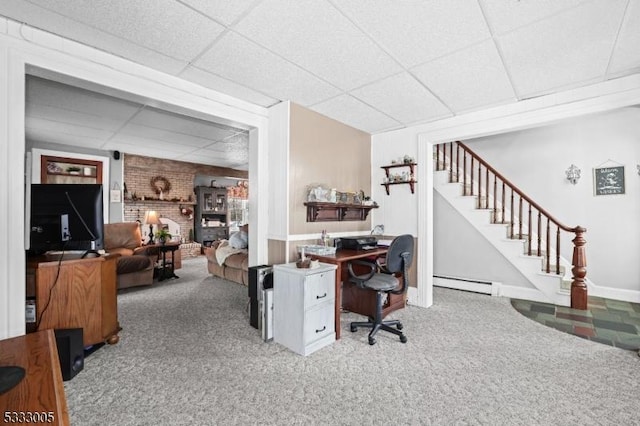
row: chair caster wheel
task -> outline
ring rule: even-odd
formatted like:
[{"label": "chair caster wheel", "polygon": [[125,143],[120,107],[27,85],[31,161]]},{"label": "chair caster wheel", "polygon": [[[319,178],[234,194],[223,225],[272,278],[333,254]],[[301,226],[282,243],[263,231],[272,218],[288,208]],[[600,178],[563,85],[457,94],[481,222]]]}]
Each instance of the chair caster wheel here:
[{"label": "chair caster wheel", "polygon": [[401,343],[406,343],[407,341],[407,337],[403,335],[401,337],[400,335],[400,339]]},{"label": "chair caster wheel", "polygon": [[355,332],[357,331],[357,327],[353,325],[350,326],[350,330],[351,332]]},{"label": "chair caster wheel", "polygon": [[399,322],[396,326],[397,330],[401,330],[403,329],[403,325],[400,323]]},{"label": "chair caster wheel", "polygon": [[377,342],[376,341],[374,338],[370,338],[368,339],[369,345],[373,345]]}]

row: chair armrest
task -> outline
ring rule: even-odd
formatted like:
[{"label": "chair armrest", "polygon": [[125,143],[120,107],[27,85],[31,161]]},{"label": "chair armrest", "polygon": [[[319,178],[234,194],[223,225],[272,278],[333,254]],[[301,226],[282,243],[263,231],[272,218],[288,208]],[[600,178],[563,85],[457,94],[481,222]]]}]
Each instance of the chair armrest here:
[{"label": "chair armrest", "polygon": [[143,246],[141,246],[133,249],[133,254],[136,255],[147,255],[148,253],[147,247]]},{"label": "chair armrest", "polygon": [[[360,288],[364,282],[367,281],[373,277],[377,271],[377,264],[372,262],[361,260],[354,260],[347,263],[350,279],[356,283]],[[369,268],[369,272],[362,274],[358,275],[354,272],[353,267],[354,263],[356,265],[365,266]]]}]

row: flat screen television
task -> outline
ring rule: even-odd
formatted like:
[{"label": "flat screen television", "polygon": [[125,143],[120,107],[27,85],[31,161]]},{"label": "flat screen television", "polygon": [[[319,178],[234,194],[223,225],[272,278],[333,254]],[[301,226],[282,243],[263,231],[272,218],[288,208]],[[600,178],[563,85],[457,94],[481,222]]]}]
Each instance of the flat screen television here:
[{"label": "flat screen television", "polygon": [[29,241],[28,251],[32,254],[41,254],[51,251],[83,251],[83,258],[86,254],[95,253],[104,248],[104,232],[103,189],[101,184],[31,184],[30,190]]}]

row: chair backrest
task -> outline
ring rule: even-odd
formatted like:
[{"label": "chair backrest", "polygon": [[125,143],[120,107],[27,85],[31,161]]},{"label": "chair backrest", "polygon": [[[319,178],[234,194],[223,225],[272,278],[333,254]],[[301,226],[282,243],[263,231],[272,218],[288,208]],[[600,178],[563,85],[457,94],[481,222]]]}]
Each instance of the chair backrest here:
[{"label": "chair backrest", "polygon": [[[414,245],[413,236],[409,234],[404,234],[394,238],[389,247],[386,257],[386,268],[390,273],[404,272],[408,269],[412,262],[414,250]],[[408,253],[403,258],[402,254],[404,253]]]}]

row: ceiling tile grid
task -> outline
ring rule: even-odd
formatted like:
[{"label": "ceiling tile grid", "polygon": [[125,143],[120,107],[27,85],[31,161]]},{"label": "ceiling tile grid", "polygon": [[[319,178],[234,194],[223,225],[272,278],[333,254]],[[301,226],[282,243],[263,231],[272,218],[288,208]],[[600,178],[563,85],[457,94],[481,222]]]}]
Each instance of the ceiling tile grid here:
[{"label": "ceiling tile grid", "polygon": [[[1,0],[0,5],[0,33],[8,31],[6,18],[29,25],[20,32],[27,40],[38,34],[29,27],[41,29],[264,107],[290,100],[366,132],[377,133],[555,92],[640,72],[640,0],[367,0],[115,0],[109,1]],[[185,161],[199,162],[204,158],[244,167],[242,155],[217,150],[236,144],[247,151],[247,133],[229,134],[214,124],[216,118],[191,121],[187,112],[164,116],[151,100],[136,101],[97,97],[89,91],[80,94],[70,87],[32,84],[38,95],[27,94],[27,132],[30,137],[83,145],[96,145],[144,155],[152,146],[154,155],[183,156]],[[98,129],[97,138],[88,137],[86,129]],[[207,157],[197,155],[198,147],[208,148]],[[106,143],[104,135],[118,131]]]},{"label": "ceiling tile grid", "polygon": [[227,33],[207,52],[194,62],[194,66],[222,77],[232,79],[252,88],[260,88],[262,93],[283,99],[290,99],[303,105],[309,105],[339,94],[339,90],[321,80],[313,75],[239,35],[234,33]]}]

